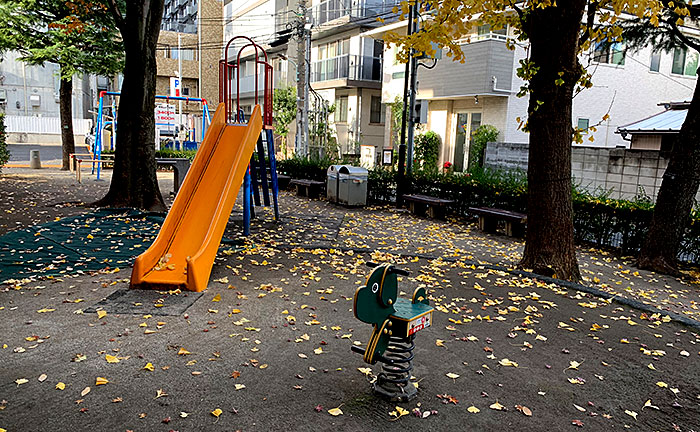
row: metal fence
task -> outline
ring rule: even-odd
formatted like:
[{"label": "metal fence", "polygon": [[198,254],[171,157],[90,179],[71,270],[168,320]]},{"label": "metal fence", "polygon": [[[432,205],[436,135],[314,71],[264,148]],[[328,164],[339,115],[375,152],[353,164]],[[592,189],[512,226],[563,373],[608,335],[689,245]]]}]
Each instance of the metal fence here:
[{"label": "metal fence", "polygon": [[[61,134],[60,118],[56,117],[11,116],[5,116],[6,133],[13,133],[42,134]],[[73,121],[74,134],[79,135],[84,135],[89,134],[92,126],[92,119],[78,119],[74,118]]]},{"label": "metal fence", "polygon": [[338,79],[346,79],[368,81],[381,81],[382,75],[382,57],[363,56],[346,54],[318,61],[312,63],[311,81],[314,82]]}]

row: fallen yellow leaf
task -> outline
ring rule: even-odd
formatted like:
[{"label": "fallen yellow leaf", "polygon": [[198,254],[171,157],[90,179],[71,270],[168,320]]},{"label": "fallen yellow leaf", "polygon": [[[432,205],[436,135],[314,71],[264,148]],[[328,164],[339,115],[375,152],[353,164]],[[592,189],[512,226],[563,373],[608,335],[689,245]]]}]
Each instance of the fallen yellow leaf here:
[{"label": "fallen yellow leaf", "polygon": [[106,354],[105,356],[105,360],[109,363],[119,363],[120,361],[117,357],[112,355]]},{"label": "fallen yellow leaf", "polygon": [[211,412],[211,413],[213,416],[219,418],[219,416],[224,412],[219,408],[216,409]]},{"label": "fallen yellow leaf", "polygon": [[65,383],[61,382],[58,382],[55,387],[56,389],[60,390],[64,390],[66,386]]},{"label": "fallen yellow leaf", "polygon": [[328,413],[333,416],[338,416],[343,414],[342,409],[341,411],[340,407],[336,407],[338,408],[333,408],[328,410]]},{"label": "fallen yellow leaf", "polygon": [[154,371],[154,365],[150,362],[146,364],[143,369],[150,371]]},{"label": "fallen yellow leaf", "polygon": [[83,397],[87,395],[91,390],[92,389],[88,386],[81,391],[81,396]]},{"label": "fallen yellow leaf", "polygon": [[22,378],[15,380],[15,382],[17,385],[18,386],[24,384],[28,382],[28,379]]},{"label": "fallen yellow leaf", "polygon": [[504,410],[505,408],[505,406],[504,406],[498,402],[496,402],[488,407],[494,410]]},{"label": "fallen yellow leaf", "polygon": [[107,314],[107,312],[103,310],[99,310],[98,309],[97,314],[98,319],[100,319],[106,316]]},{"label": "fallen yellow leaf", "polygon": [[636,420],[637,420],[637,416],[638,414],[636,412],[628,410],[625,410],[625,413],[632,417]]},{"label": "fallen yellow leaf", "polygon": [[178,350],[178,355],[188,355],[192,353],[181,347],[179,351]]},{"label": "fallen yellow leaf", "polygon": [[214,297],[213,299],[212,297],[212,302],[217,302],[221,301],[221,296],[220,294],[216,294]]},{"label": "fallen yellow leaf", "polygon": [[96,380],[96,385],[104,385],[108,383],[109,382],[106,378],[102,377],[97,377]]},{"label": "fallen yellow leaf", "polygon": [[481,411],[478,408],[472,405],[473,406],[468,407],[467,410],[468,412],[473,413],[478,413]]}]

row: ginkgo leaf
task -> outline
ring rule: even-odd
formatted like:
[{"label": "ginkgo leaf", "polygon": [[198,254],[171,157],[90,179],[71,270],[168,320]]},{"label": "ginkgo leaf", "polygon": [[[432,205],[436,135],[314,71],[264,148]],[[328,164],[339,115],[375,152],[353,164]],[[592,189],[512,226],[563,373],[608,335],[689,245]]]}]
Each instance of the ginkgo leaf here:
[{"label": "ginkgo leaf", "polygon": [[107,315],[107,311],[103,310],[99,310],[98,309],[97,314],[98,319],[100,319],[106,316]]},{"label": "ginkgo leaf", "polygon": [[586,409],[576,404],[573,404],[576,409],[581,412],[586,412]]},{"label": "ginkgo leaf", "polygon": [[625,413],[632,417],[636,420],[637,420],[637,416],[638,414],[636,412],[628,410],[625,410]]},{"label": "ginkgo leaf", "polygon": [[468,407],[467,410],[468,412],[473,413],[479,413],[480,411],[480,409],[472,405],[473,406]]},{"label": "ginkgo leaf", "polygon": [[323,353],[323,351],[322,347],[319,347],[315,349],[314,352],[317,355],[319,355]]},{"label": "ginkgo leaf", "polygon": [[497,410],[501,411],[505,409],[505,406],[504,406],[498,402],[496,402],[489,406],[490,409]]},{"label": "ginkgo leaf", "polygon": [[91,388],[88,386],[86,386],[80,393],[82,397],[86,396],[89,392],[90,394]]},{"label": "ginkgo leaf", "polygon": [[329,409],[328,412],[330,415],[335,416],[343,415],[343,413],[339,406],[335,408]]},{"label": "ginkgo leaf", "polygon": [[409,414],[409,411],[399,406],[396,406],[394,411],[390,412],[390,415],[396,417],[392,420],[397,420],[401,417],[405,415]]},{"label": "ginkgo leaf", "polygon": [[156,397],[153,399],[156,399],[167,396],[169,395],[162,389],[159,389],[158,388]]},{"label": "ginkgo leaf", "polygon": [[57,309],[49,308],[44,308],[36,311],[38,312],[36,313],[47,313],[55,311]]},{"label": "ginkgo leaf", "polygon": [[582,363],[583,362],[571,361],[570,362],[569,368],[568,366],[567,369],[572,369],[577,370],[578,368]]},{"label": "ginkgo leaf", "polygon": [[224,412],[219,408],[216,409],[211,412],[211,415],[214,415],[212,416],[219,418],[219,416]]},{"label": "ginkgo leaf", "polygon": [[119,363],[120,361],[117,357],[112,355],[106,354],[105,356],[105,360],[109,363]]},{"label": "ginkgo leaf", "polygon": [[437,339],[435,344],[437,345],[435,346],[441,347],[445,347],[444,342],[446,341],[438,339]]},{"label": "ginkgo leaf", "polygon": [[217,302],[221,301],[221,296],[220,294],[216,294],[212,299],[212,302]]},{"label": "ginkgo leaf", "polygon": [[183,412],[179,412],[181,413],[179,414],[181,418],[185,418],[189,416],[189,413],[182,411]]},{"label": "ginkgo leaf", "polygon": [[235,389],[237,390],[241,390],[247,387],[243,384],[235,384]]},{"label": "ginkgo leaf", "polygon": [[108,383],[109,382],[106,378],[102,377],[97,377],[96,380],[96,384],[94,385],[104,385]]},{"label": "ginkgo leaf", "polygon": [[47,375],[46,374],[42,374],[38,377],[38,381],[40,382],[44,382],[47,378]]},{"label": "ginkgo leaf", "polygon": [[15,382],[17,385],[18,386],[29,382],[29,380],[24,378],[20,378],[20,379],[15,380]]},{"label": "ginkgo leaf", "polygon": [[188,355],[192,353],[181,347],[178,352],[177,354],[180,355]]},{"label": "ginkgo leaf", "polygon": [[668,384],[662,381],[658,381],[657,383],[656,381],[656,385],[659,387],[663,388],[667,388],[668,386]]},{"label": "ginkgo leaf", "polygon": [[144,370],[153,371],[154,371],[154,365],[152,363],[148,362],[143,368]]},{"label": "ginkgo leaf", "polygon": [[460,375],[453,373],[449,372],[451,373],[446,373],[446,376],[454,380],[460,377]]},{"label": "ginkgo leaf", "polygon": [[654,405],[653,406],[650,399],[646,401],[643,407],[644,408],[652,408],[658,410],[659,410],[659,407]]},{"label": "ginkgo leaf", "polygon": [[649,363],[647,367],[651,370],[654,370],[655,372],[656,369],[652,363]]},{"label": "ginkgo leaf", "polygon": [[508,367],[518,367],[518,363],[512,361],[506,358],[503,359],[498,362],[503,366]]},{"label": "ginkgo leaf", "polygon": [[372,369],[370,368],[358,368],[358,370],[366,376],[368,376],[372,374]]},{"label": "ginkgo leaf", "polygon": [[61,382],[58,382],[55,387],[56,389],[60,390],[64,390],[66,386],[65,383]]}]

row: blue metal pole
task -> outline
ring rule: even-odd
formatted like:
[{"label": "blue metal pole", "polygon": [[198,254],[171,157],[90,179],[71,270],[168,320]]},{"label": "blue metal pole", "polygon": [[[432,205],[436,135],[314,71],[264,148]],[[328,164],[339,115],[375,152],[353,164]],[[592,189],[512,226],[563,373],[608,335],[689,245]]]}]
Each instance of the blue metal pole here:
[{"label": "blue metal pole", "polygon": [[273,131],[272,129],[265,129],[269,160],[272,191],[275,219],[277,221],[279,221],[278,195],[279,191],[278,181],[276,169],[276,160],[274,144]]},{"label": "blue metal pole", "polygon": [[251,209],[251,179],[250,168],[248,168],[245,175],[244,179],[243,202],[243,213],[244,235],[249,237],[250,233]]},{"label": "blue metal pole", "polygon": [[[103,94],[100,94],[98,109],[97,123],[96,128],[96,136],[95,141],[93,147],[93,158],[95,158],[98,152],[97,148],[101,148],[102,144],[102,138],[103,116]],[[92,166],[92,175],[95,171],[95,164],[93,161]]]}]

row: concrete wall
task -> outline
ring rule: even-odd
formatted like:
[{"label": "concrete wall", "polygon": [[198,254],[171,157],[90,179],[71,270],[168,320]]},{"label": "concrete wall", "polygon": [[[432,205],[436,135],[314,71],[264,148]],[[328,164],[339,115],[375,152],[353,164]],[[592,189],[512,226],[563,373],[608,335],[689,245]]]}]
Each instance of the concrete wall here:
[{"label": "concrete wall", "polygon": [[[572,150],[572,175],[576,184],[589,191],[594,192],[610,191],[609,196],[614,199],[630,199],[641,192],[655,199],[668,163],[668,158],[664,157],[660,151],[640,150],[634,150],[621,148],[575,147]],[[519,169],[526,171],[528,164],[528,144],[518,143],[488,143],[485,158],[485,166],[495,169],[504,169],[508,170]],[[700,192],[695,198],[700,201]]]}]

